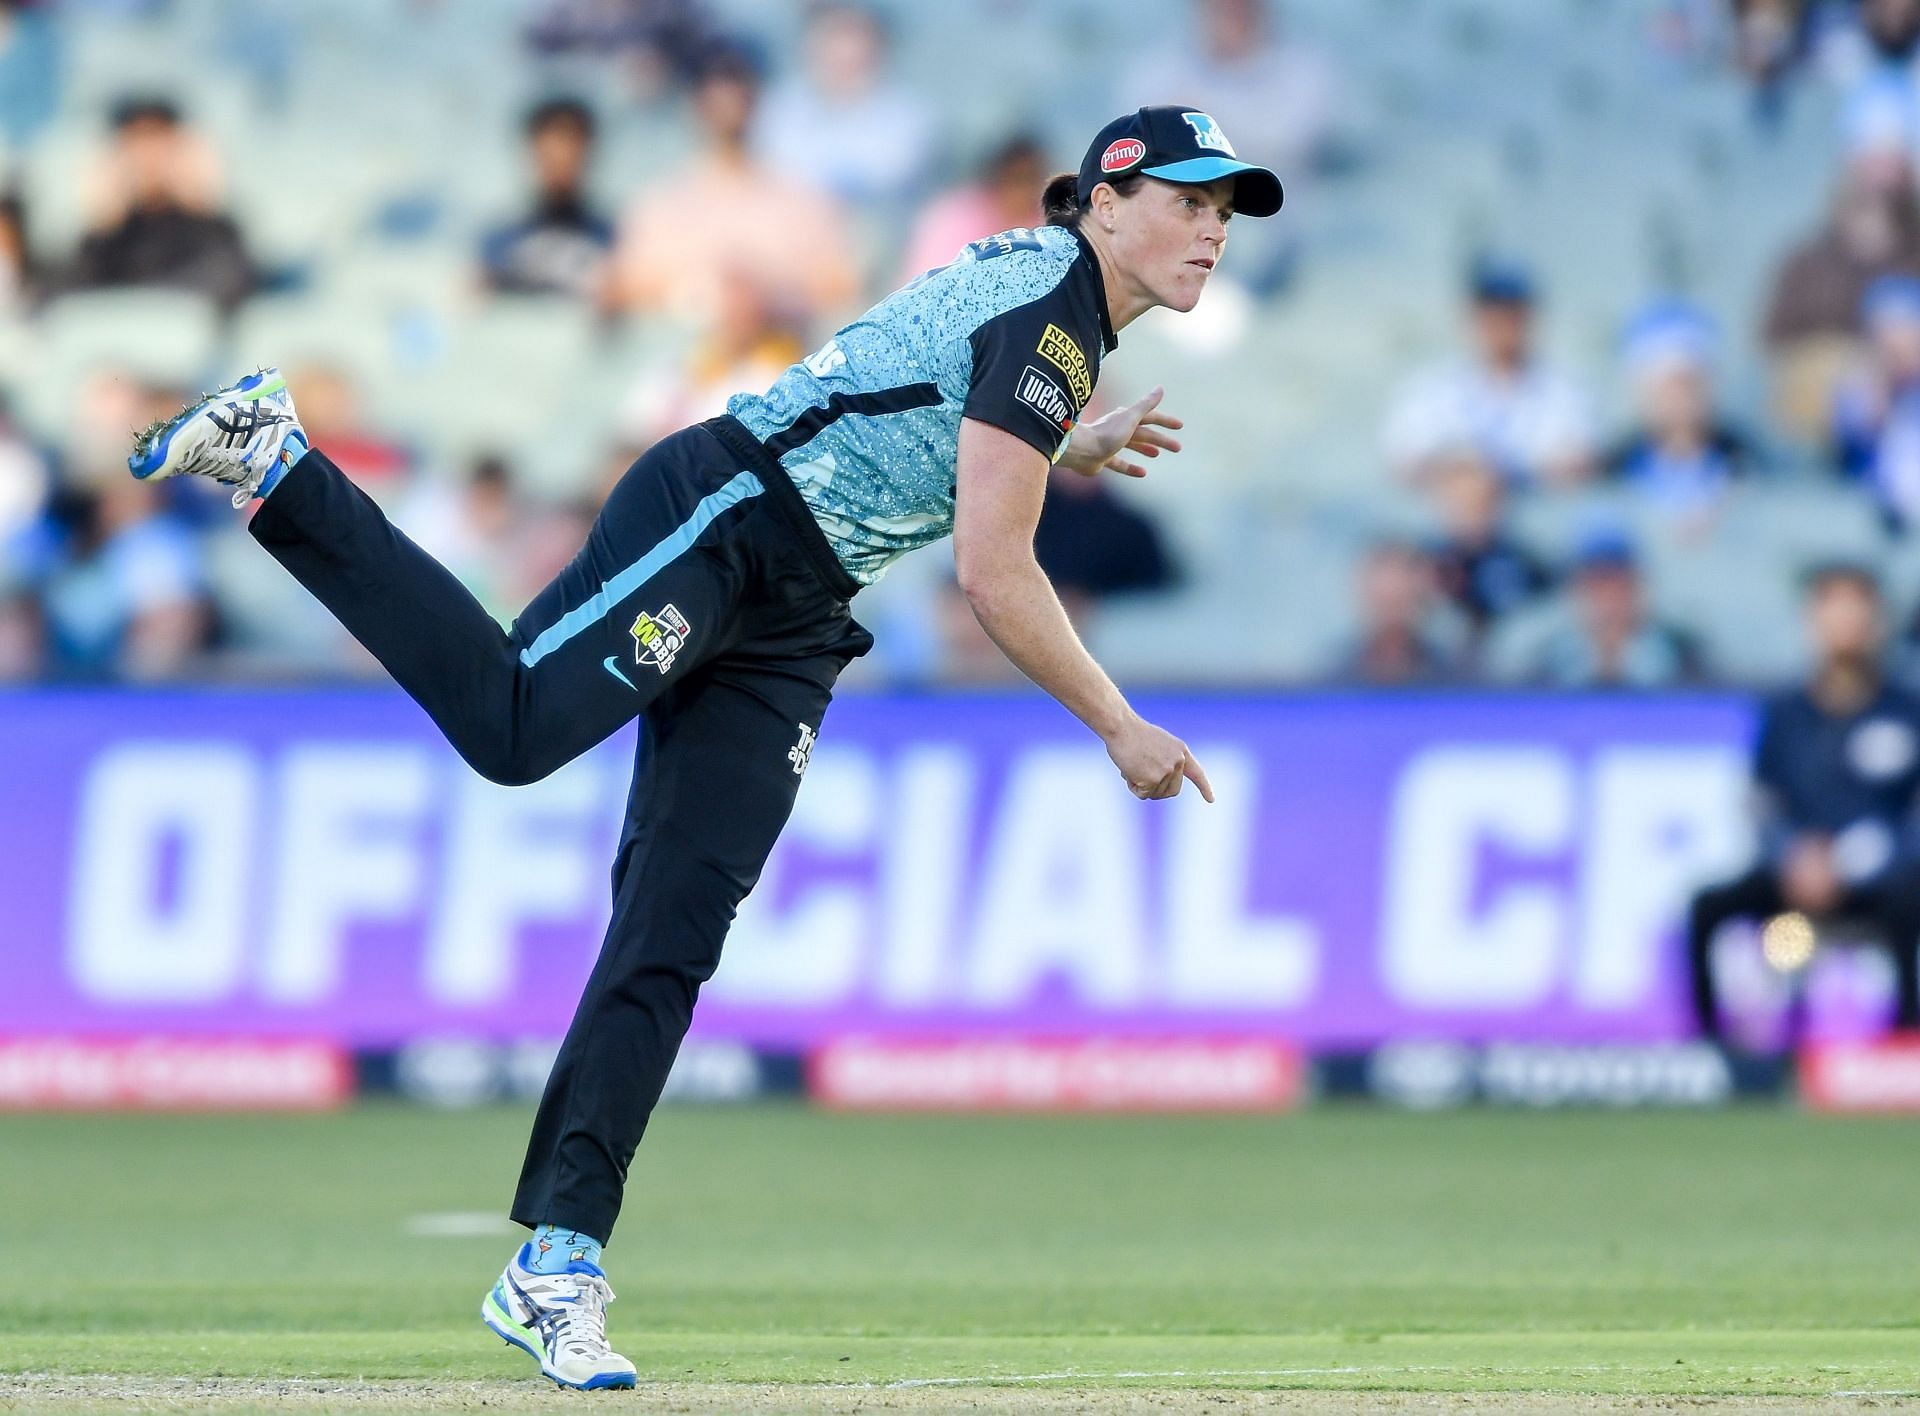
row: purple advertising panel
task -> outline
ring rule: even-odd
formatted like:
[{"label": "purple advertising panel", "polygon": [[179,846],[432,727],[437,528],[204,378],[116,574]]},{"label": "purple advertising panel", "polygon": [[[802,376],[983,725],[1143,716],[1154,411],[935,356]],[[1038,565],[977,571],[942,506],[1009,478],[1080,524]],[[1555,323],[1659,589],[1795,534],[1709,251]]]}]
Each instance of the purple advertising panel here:
[{"label": "purple advertising panel", "polygon": [[[1749,705],[1733,698],[1168,697],[1141,706],[1192,743],[1219,796],[1143,804],[1130,797],[1095,740],[1046,700],[1018,697],[847,698],[830,709],[791,823],[701,999],[695,1033],[783,1048],[844,1036],[1273,1036],[1323,1048],[1397,1038],[1655,1042],[1687,1032],[1676,926],[1689,890],[1742,864]],[[462,766],[415,707],[386,692],[21,692],[0,699],[0,1031],[316,1037],[373,1048],[424,1037],[549,1038],[563,1031],[607,920],[609,866],[628,788],[628,733],[531,788],[489,786]],[[1873,960],[1814,971],[1814,1026],[1830,1034],[1865,1030],[1884,1005],[1886,982]],[[1728,965],[1730,998],[1765,1006],[1779,982],[1737,949]]]}]

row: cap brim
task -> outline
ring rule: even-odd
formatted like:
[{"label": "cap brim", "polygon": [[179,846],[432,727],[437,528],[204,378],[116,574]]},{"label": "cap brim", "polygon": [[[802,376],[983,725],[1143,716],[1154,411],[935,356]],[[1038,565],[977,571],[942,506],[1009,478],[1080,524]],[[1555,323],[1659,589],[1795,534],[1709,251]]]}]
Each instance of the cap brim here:
[{"label": "cap brim", "polygon": [[1269,217],[1280,210],[1284,196],[1281,182],[1271,170],[1224,157],[1202,157],[1140,170],[1142,174],[1177,183],[1202,184],[1231,176],[1236,178],[1234,204],[1235,213],[1253,217]]}]

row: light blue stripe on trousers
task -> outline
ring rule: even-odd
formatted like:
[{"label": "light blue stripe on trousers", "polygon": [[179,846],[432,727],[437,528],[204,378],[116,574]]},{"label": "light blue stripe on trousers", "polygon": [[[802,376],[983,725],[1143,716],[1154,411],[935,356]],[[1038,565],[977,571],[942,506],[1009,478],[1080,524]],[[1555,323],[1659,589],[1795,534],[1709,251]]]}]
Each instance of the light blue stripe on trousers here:
[{"label": "light blue stripe on trousers", "polygon": [[521,664],[529,668],[607,615],[614,605],[633,593],[691,547],[702,531],[725,510],[764,491],[764,485],[753,472],[741,472],[717,491],[700,500],[689,518],[636,562],[606,581],[591,599],[567,613],[541,633],[521,652]]}]

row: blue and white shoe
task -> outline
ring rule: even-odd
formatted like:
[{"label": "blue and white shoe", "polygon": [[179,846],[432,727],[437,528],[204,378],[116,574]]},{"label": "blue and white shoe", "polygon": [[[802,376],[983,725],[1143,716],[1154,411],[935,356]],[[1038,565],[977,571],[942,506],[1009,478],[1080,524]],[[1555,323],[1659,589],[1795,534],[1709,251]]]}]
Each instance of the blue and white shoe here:
[{"label": "blue and white shoe", "polygon": [[631,1362],[610,1350],[605,1331],[605,1305],[615,1298],[602,1270],[590,1262],[574,1261],[560,1274],[539,1274],[524,1266],[532,1247],[523,1244],[483,1302],[480,1315],[489,1328],[508,1343],[521,1348],[538,1361],[542,1373],[562,1387],[585,1390],[635,1387],[638,1373]]},{"label": "blue and white shoe", "polygon": [[182,475],[202,475],[235,489],[232,500],[236,508],[244,507],[273,475],[304,455],[308,445],[285,380],[277,369],[267,367],[191,404],[172,417],[157,422],[138,435],[127,465],[136,479],[155,481]]}]

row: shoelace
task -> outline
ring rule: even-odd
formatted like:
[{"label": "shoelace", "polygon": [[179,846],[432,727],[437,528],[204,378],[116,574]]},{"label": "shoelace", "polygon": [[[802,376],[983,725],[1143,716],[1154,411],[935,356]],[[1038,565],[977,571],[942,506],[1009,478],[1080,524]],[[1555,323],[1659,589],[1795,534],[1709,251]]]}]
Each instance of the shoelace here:
[{"label": "shoelace", "polygon": [[574,1355],[592,1360],[607,1355],[610,1349],[605,1334],[605,1307],[615,1296],[605,1277],[577,1277],[574,1302],[555,1305],[561,1315],[554,1344]]},{"label": "shoelace", "polygon": [[222,484],[236,488],[232,504],[237,508],[244,507],[264,474],[256,470],[248,459],[246,447],[227,448],[203,445],[186,460],[181,469],[182,474],[205,475]]}]

